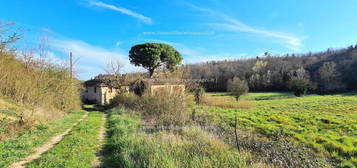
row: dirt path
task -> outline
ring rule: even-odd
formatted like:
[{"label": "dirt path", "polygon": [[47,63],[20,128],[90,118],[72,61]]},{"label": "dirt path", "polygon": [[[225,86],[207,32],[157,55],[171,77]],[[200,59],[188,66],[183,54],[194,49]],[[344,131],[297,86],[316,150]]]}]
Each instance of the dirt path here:
[{"label": "dirt path", "polygon": [[36,159],[40,158],[42,154],[49,150],[61,141],[64,137],[65,136],[70,133],[72,129],[76,126],[88,116],[88,112],[86,112],[81,119],[80,119],[74,124],[64,132],[53,137],[52,137],[50,141],[49,141],[45,144],[35,149],[35,153],[34,153],[30,155],[22,161],[16,162],[11,165],[10,164],[10,168],[22,168],[26,167],[24,165]]},{"label": "dirt path", "polygon": [[105,168],[105,165],[103,161],[104,148],[104,144],[106,133],[106,124],[107,116],[105,113],[102,118],[103,122],[104,120],[102,127],[100,129],[99,135],[98,139],[101,145],[100,148],[102,149],[98,151],[96,155],[96,158],[92,164],[93,167],[98,168]]}]

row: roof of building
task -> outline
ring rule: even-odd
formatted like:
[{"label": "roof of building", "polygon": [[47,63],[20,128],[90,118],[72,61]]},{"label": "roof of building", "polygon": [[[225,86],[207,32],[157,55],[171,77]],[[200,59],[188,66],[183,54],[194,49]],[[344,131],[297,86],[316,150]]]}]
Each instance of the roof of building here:
[{"label": "roof of building", "polygon": [[88,87],[91,86],[104,86],[117,88],[120,83],[120,76],[114,75],[99,75],[94,78],[95,79],[88,80],[84,82],[84,86]]},{"label": "roof of building", "polygon": [[84,86],[86,87],[93,86],[103,86],[117,88],[120,86],[127,85],[127,86],[132,85],[135,83],[140,82],[146,85],[173,85],[182,84],[183,82],[182,80],[176,79],[165,79],[151,78],[153,79],[148,78],[144,78],[136,76],[120,75],[99,75],[92,79],[84,82]]}]

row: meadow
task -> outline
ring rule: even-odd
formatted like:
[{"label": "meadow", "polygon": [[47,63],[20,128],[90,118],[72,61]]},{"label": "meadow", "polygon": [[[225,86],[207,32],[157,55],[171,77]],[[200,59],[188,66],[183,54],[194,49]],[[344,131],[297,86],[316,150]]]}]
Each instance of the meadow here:
[{"label": "meadow", "polygon": [[[357,163],[357,95],[353,93],[346,94],[326,95],[312,95],[304,97],[295,97],[290,93],[250,93],[244,96],[240,101],[236,102],[234,98],[225,93],[208,93],[206,97],[209,102],[204,105],[192,105],[191,108],[197,115],[207,116],[213,120],[233,126],[237,116],[239,129],[250,130],[257,134],[262,135],[268,138],[275,138],[284,135],[285,139],[300,143],[312,149],[324,157],[328,158],[330,157],[338,163],[338,167],[354,167]],[[223,106],[226,104],[232,104],[233,108]],[[210,103],[210,100],[215,100],[215,104]]]}]

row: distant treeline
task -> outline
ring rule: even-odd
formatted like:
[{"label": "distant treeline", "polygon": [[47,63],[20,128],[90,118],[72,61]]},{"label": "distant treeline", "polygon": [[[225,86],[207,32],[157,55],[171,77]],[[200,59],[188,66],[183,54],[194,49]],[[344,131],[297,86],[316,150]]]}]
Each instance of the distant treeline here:
[{"label": "distant treeline", "polygon": [[266,52],[264,56],[248,59],[218,61],[214,61],[203,63],[186,65],[186,72],[188,71],[193,79],[214,79],[214,82],[208,80],[202,84],[206,89],[208,91],[227,91],[227,81],[235,76],[247,81],[250,89],[250,91],[285,91],[289,90],[288,84],[290,80],[294,78],[310,80],[316,87],[315,93],[327,93],[351,90],[357,89],[357,45],[337,50],[329,49],[323,52],[302,54],[297,55],[293,54],[291,55],[287,54],[283,56],[273,56]]}]

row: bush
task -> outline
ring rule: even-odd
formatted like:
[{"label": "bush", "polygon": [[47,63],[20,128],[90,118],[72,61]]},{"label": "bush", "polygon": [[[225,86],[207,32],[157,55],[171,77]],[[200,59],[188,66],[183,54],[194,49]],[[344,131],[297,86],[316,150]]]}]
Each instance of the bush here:
[{"label": "bush", "polygon": [[3,96],[7,96],[16,102],[24,104],[28,104],[34,107],[42,107],[55,108],[64,111],[69,111],[79,107],[80,103],[79,86],[78,82],[70,78],[70,73],[65,67],[61,67],[47,63],[42,60],[37,60],[33,59],[29,60],[24,60],[18,59],[13,53],[8,53],[0,52],[0,92]]},{"label": "bush", "polygon": [[303,96],[310,90],[314,90],[316,88],[314,84],[310,81],[306,79],[293,79],[289,81],[288,85],[289,89],[291,89],[294,93],[295,96],[299,97]]},{"label": "bush", "polygon": [[114,107],[125,108],[135,110],[138,104],[139,96],[133,93],[128,93],[130,94],[119,94],[114,97],[111,101],[111,105],[109,106]]},{"label": "bush", "polygon": [[238,101],[240,97],[249,91],[249,88],[247,82],[240,79],[241,78],[235,77],[233,79],[229,80],[227,84],[227,88],[228,92],[235,97],[237,101]]},{"label": "bush", "polygon": [[158,95],[148,95],[138,96],[134,94],[123,94],[116,96],[113,100],[113,106],[117,106],[128,109],[138,112],[142,116],[144,120],[155,125],[159,126],[182,125],[188,121],[189,117],[184,98],[182,95],[164,95],[166,94]]},{"label": "bush", "polygon": [[131,85],[130,83],[130,88],[135,94],[139,96],[143,96],[148,87],[146,83],[144,81],[140,80],[138,80],[134,81]]},{"label": "bush", "polygon": [[143,117],[146,121],[155,125],[165,126],[176,125],[183,125],[188,119],[188,114],[184,100],[182,96],[176,95],[157,95],[153,96],[149,95],[146,95],[140,99],[139,110],[141,113]]},{"label": "bush", "polygon": [[204,88],[200,87],[198,88],[194,91],[195,99],[195,103],[201,105],[199,104],[203,104],[205,96],[205,92]]}]

